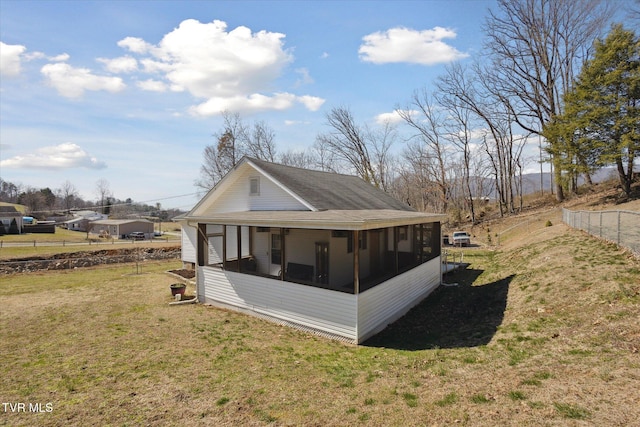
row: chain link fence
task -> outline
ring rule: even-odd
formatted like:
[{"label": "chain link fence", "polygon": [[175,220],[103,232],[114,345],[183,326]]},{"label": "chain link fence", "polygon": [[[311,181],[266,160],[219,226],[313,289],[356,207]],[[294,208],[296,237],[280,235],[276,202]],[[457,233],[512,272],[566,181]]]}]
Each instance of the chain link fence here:
[{"label": "chain link fence", "polygon": [[640,256],[640,212],[628,211],[621,210],[617,211],[571,211],[563,208],[563,222],[571,227],[582,230],[596,237],[613,242],[632,251],[636,256]]}]

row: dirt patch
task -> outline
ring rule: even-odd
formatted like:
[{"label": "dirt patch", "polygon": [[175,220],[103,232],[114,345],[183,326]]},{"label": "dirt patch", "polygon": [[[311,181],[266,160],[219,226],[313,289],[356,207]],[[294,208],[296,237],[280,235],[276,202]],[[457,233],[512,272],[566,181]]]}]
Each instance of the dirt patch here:
[{"label": "dirt patch", "polygon": [[169,272],[177,275],[186,279],[194,279],[196,274],[195,270],[185,269],[177,269],[175,270],[170,270]]},{"label": "dirt patch", "polygon": [[79,252],[58,254],[42,257],[27,257],[14,259],[0,263],[0,274],[7,274],[45,270],[63,270],[94,266],[99,265],[138,262],[150,260],[180,259],[181,250],[179,246],[172,247],[138,248],[117,249],[113,249],[94,251],[83,251]]}]

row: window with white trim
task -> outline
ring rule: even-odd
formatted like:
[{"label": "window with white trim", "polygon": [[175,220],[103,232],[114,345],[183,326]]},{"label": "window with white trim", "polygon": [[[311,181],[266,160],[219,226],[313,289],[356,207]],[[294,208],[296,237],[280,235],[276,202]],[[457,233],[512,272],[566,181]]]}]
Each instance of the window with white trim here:
[{"label": "window with white trim", "polygon": [[260,182],[259,177],[252,177],[249,179],[250,183],[250,193],[249,191],[250,196],[256,196],[260,195]]}]

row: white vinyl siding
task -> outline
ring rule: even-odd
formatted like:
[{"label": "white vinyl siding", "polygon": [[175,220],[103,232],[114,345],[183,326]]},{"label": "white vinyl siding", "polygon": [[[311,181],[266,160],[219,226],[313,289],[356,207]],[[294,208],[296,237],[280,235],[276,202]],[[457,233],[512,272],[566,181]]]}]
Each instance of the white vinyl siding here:
[{"label": "white vinyl siding", "polygon": [[356,333],[356,296],[349,294],[261,277],[254,276],[207,267],[199,267],[198,275],[199,289],[203,290],[205,301],[222,303],[231,306],[256,312],[277,319],[349,339],[355,342],[357,338]]},{"label": "white vinyl siding", "polygon": [[349,339],[355,343],[360,343],[384,329],[420,302],[440,285],[440,259],[436,258],[358,295],[349,294],[262,277],[227,271],[210,267],[199,267],[198,276],[198,284],[201,300],[220,303],[261,314],[290,323]]},{"label": "white vinyl siding", "polygon": [[358,295],[358,343],[363,341],[379,332],[398,319],[420,302],[439,286],[441,277],[441,267],[440,256],[430,261],[395,277]]},{"label": "white vinyl siding", "polygon": [[196,249],[197,243],[197,229],[186,224],[182,222],[181,227],[181,259],[183,262],[187,262],[195,264],[197,261]]},{"label": "white vinyl siding", "polygon": [[270,180],[264,177],[259,178],[259,194],[250,196],[251,186],[251,179],[256,177],[255,175],[256,171],[248,167],[237,175],[235,180],[229,184],[224,193],[219,196],[214,205],[210,207],[200,214],[204,216],[209,214],[231,212],[270,210],[309,210],[306,207],[285,191]]}]

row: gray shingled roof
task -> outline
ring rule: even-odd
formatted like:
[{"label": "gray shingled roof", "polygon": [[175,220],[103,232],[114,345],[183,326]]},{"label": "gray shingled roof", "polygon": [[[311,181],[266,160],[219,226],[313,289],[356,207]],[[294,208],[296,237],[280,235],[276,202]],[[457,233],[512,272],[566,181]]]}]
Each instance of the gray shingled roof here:
[{"label": "gray shingled roof", "polygon": [[272,163],[252,158],[246,158],[251,162],[319,210],[381,210],[388,209],[406,211],[416,211],[412,207],[395,199],[383,191],[359,178],[354,176],[305,169]]},{"label": "gray shingled roof", "polygon": [[18,216],[23,215],[13,206],[0,206],[0,214],[6,214],[3,216]]}]

